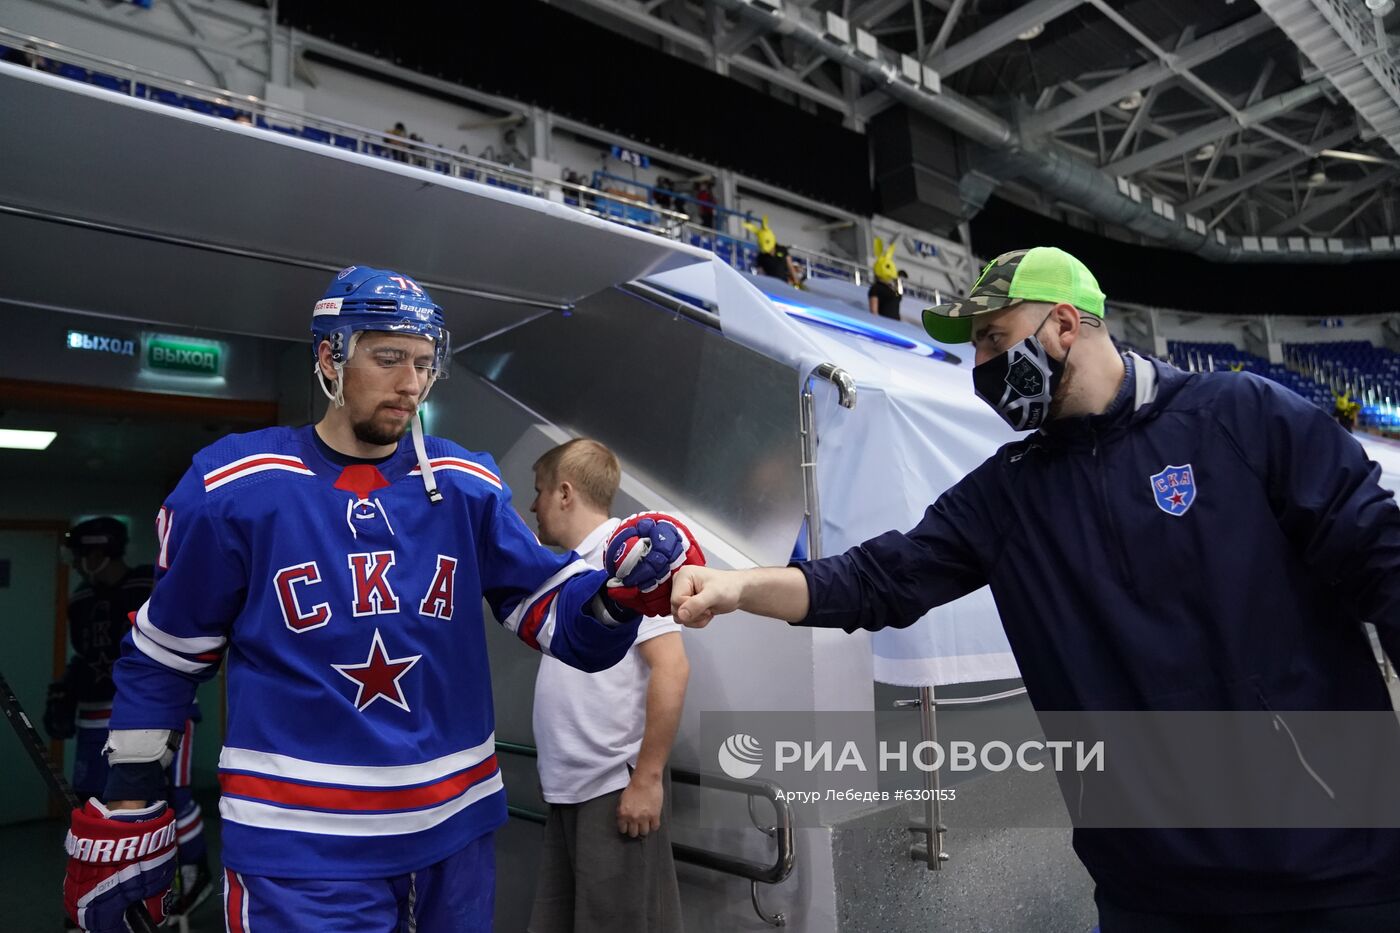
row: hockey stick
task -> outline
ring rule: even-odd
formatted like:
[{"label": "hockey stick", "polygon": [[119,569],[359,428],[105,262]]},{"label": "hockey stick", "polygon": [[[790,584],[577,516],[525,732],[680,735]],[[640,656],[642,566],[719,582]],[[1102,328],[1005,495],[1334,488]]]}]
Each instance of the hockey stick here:
[{"label": "hockey stick", "polygon": [[[0,672],[0,707],[9,721],[25,750],[33,761],[51,792],[71,809],[79,809],[82,805],[71,786],[51,759],[42,739],[32,724],[4,675]],[[156,928],[143,903],[137,903],[128,908],[124,915],[129,928],[136,933],[156,933]]]}]

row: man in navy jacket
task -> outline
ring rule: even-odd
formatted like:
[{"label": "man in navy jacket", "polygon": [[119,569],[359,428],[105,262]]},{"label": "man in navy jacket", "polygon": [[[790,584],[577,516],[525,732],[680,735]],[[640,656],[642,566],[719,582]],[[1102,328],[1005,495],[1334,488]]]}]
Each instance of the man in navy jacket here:
[{"label": "man in navy jacket", "polygon": [[[911,532],[887,532],[840,555],[787,567],[731,572],[692,568],[680,571],[672,593],[675,619],[701,627],[717,614],[736,610],[845,631],[909,626],[932,608],[989,584],[1031,700],[1039,710],[1391,710],[1391,701],[1360,621],[1375,622],[1388,655],[1400,657],[1400,513],[1359,444],[1320,409],[1284,388],[1247,373],[1192,374],[1115,349],[1103,323],[1103,295],[1086,266],[1058,249],[1042,247],[1005,254],[987,265],[968,299],[925,311],[924,326],[939,341],[974,345],[974,390],[1015,428],[1036,432],[1004,447],[938,499]],[[1203,930],[1400,930],[1400,829],[1076,829],[1074,847],[1094,879],[1103,933],[1196,933]]]}]

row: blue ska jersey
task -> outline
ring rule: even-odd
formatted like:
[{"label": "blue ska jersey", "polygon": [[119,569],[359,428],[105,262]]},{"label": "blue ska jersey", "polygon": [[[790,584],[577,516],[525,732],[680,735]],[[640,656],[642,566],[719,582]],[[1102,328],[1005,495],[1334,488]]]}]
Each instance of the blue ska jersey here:
[{"label": "blue ska jersey", "polygon": [[560,556],[543,547],[515,512],[493,460],[435,437],[425,441],[444,502],[429,504],[409,439],[384,463],[343,466],[329,460],[307,428],[277,428],[225,438],[200,453],[160,512],[156,587],[124,642],[116,670],[112,729],[183,728],[195,688],[227,658],[228,731],[219,764],[224,863],[234,871],[255,875],[322,879],[383,877],[432,865],[506,820],[505,797],[494,751],[493,710],[482,610],[483,598],[499,621],[531,647],[585,670],[604,670],[622,658],[635,637],[636,621],[607,626],[588,611],[606,577],[571,554]]}]

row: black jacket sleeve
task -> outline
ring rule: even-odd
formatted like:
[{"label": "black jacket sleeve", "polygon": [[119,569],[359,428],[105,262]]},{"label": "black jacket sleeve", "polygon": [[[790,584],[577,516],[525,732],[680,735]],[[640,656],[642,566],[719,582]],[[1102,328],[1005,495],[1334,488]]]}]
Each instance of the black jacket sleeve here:
[{"label": "black jacket sleeve", "polygon": [[985,465],[948,490],[927,509],[920,523],[907,533],[891,531],[860,544],[841,555],[795,564],[806,575],[810,602],[809,615],[798,624],[847,630],[909,627],[932,608],[966,595],[988,583],[977,543],[987,537],[980,532],[986,528],[976,504],[982,498],[978,487],[987,474]]},{"label": "black jacket sleeve", "polygon": [[1379,486],[1380,467],[1367,458],[1364,448],[1325,411],[1287,390],[1250,375],[1246,390],[1237,393],[1233,404],[1221,406],[1222,417],[1242,453],[1263,479],[1276,519],[1307,565],[1349,597],[1361,620],[1375,624],[1383,646],[1392,660],[1400,660],[1400,513],[1391,492]]}]

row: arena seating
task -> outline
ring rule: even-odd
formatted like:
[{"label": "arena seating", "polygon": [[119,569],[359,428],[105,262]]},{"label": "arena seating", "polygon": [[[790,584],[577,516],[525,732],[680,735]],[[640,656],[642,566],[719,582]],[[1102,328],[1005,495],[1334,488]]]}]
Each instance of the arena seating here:
[{"label": "arena seating", "polygon": [[1234,369],[1251,372],[1281,384],[1330,412],[1334,408],[1335,400],[1330,386],[1291,369],[1287,365],[1270,363],[1267,359],[1245,351],[1230,343],[1212,342],[1168,341],[1168,354],[1170,361],[1178,367],[1193,371],[1226,371]]},{"label": "arena seating", "polygon": [[1388,430],[1400,429],[1400,354],[1364,341],[1284,343],[1285,364],[1275,364],[1228,343],[1169,341],[1169,357],[1175,365],[1192,371],[1240,369],[1254,373],[1282,384],[1330,412],[1334,410],[1337,394],[1345,394],[1362,405],[1357,421],[1360,427]]},{"label": "arena seating", "polygon": [[[356,138],[309,126],[290,126],[270,122],[262,115],[254,115],[227,104],[216,103],[197,96],[188,95],[55,60],[49,70],[59,76],[127,95],[146,99],[211,116],[233,120],[241,115],[253,119],[256,127],[357,152],[360,147]],[[532,193],[529,186],[516,184],[482,173],[468,170],[461,173],[462,177],[510,190]],[[408,155],[415,164],[445,174],[452,172],[448,162],[435,160],[430,164],[425,156]],[[368,145],[367,152],[385,158],[399,158],[404,153],[387,145]],[[19,51],[0,44],[0,57]]]},{"label": "arena seating", "polygon": [[1347,392],[1363,405],[1357,420],[1361,426],[1388,429],[1400,428],[1400,416],[1395,407],[1400,401],[1400,354],[1364,341],[1337,341],[1284,344],[1284,353],[1290,367]]}]

